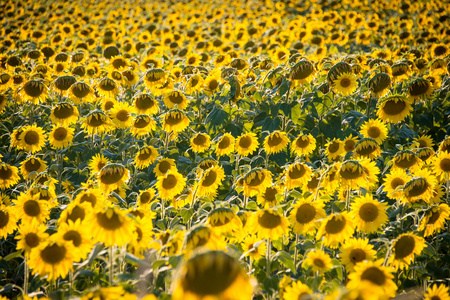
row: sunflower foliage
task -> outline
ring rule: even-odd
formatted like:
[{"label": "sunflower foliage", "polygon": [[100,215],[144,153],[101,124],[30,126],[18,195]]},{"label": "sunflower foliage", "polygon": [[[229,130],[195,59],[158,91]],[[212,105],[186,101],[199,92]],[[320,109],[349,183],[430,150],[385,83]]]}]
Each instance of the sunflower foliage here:
[{"label": "sunflower foliage", "polygon": [[388,299],[398,296],[410,298],[449,299],[450,191],[450,36],[447,3],[436,1],[234,1],[227,3],[216,1],[19,1],[1,3],[0,70],[0,299],[8,299],[288,299]]}]

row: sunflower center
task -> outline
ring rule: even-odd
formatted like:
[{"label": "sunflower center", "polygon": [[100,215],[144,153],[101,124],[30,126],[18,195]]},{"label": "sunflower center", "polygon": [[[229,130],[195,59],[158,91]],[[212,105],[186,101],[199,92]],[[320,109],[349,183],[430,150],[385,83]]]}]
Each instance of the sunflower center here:
[{"label": "sunflower center", "polygon": [[225,149],[229,147],[231,143],[230,138],[226,136],[221,139],[221,140],[218,144],[218,148],[221,149]]},{"label": "sunflower center", "polygon": [[340,172],[341,177],[347,180],[350,180],[359,178],[362,176],[363,172],[362,168],[356,167],[358,168],[353,169],[351,168],[341,169]]},{"label": "sunflower center", "polygon": [[171,168],[171,164],[167,161],[162,161],[159,163],[159,167],[158,167],[160,172],[164,174]]},{"label": "sunflower center", "polygon": [[66,119],[72,116],[74,109],[71,105],[62,105],[57,107],[53,110],[55,117],[59,119]]},{"label": "sunflower center", "polygon": [[40,256],[43,261],[49,264],[55,265],[62,261],[65,258],[67,250],[64,246],[58,246],[57,244],[53,244],[46,247],[41,251]]},{"label": "sunflower center", "polygon": [[117,69],[122,68],[126,66],[126,61],[122,60],[124,59],[119,58],[114,60],[113,59],[112,65]]},{"label": "sunflower center", "polygon": [[93,206],[95,206],[97,201],[97,197],[94,194],[90,193],[86,193],[84,194],[83,194],[80,200],[80,203],[88,202]]},{"label": "sunflower center", "polygon": [[103,212],[97,213],[97,221],[100,226],[107,230],[115,230],[121,228],[121,227],[123,223],[117,213],[113,211],[112,215],[109,218],[107,212]]},{"label": "sunflower center", "polygon": [[397,178],[399,177],[395,178],[391,181],[391,185],[390,183],[392,189],[394,190],[399,186],[401,186],[405,184],[404,180],[401,178]]},{"label": "sunflower center", "polygon": [[278,193],[277,189],[272,187],[267,187],[264,194],[264,200],[268,202],[275,202],[276,200],[276,196]]},{"label": "sunflower center", "polygon": [[328,150],[330,153],[334,153],[338,151],[339,149],[340,144],[338,142],[334,142],[332,143],[328,146]]},{"label": "sunflower center", "polygon": [[345,143],[344,148],[346,152],[349,152],[354,150],[356,142],[353,140],[349,140],[345,141]]},{"label": "sunflower center", "polygon": [[55,130],[53,135],[54,139],[58,141],[62,141],[66,138],[68,133],[67,129],[63,128],[64,127],[60,127]]},{"label": "sunflower center", "polygon": [[301,164],[294,166],[288,173],[289,177],[294,180],[297,179],[298,179],[304,176],[306,172],[306,168]]},{"label": "sunflower center", "polygon": [[371,155],[370,154],[377,150],[377,145],[375,144],[367,144],[364,146],[358,147],[357,146],[355,151],[360,155],[363,156]]},{"label": "sunflower center", "polygon": [[183,119],[181,114],[170,114],[165,118],[166,124],[173,126],[178,124],[182,122]]},{"label": "sunflower center", "polygon": [[395,165],[403,169],[407,169],[407,168],[411,167],[416,164],[416,160],[414,155],[406,155],[402,158],[399,158],[394,160]]},{"label": "sunflower center", "polygon": [[373,138],[374,139],[378,138],[380,136],[381,132],[381,131],[378,127],[374,126],[373,126],[369,127],[369,128],[367,132],[369,137]]},{"label": "sunflower center", "polygon": [[63,236],[64,240],[68,241],[72,241],[72,242],[75,247],[79,247],[80,246],[82,242],[82,238],[79,232],[78,232],[74,230],[69,230],[71,231],[67,231]]},{"label": "sunflower center", "polygon": [[252,186],[258,186],[262,183],[264,182],[266,175],[265,176],[264,172],[256,172],[253,177],[253,178],[250,179],[250,181],[246,181],[247,185]]},{"label": "sunflower center", "polygon": [[446,172],[450,172],[450,159],[446,158],[442,158],[439,164],[439,165],[442,171]]},{"label": "sunflower center", "polygon": [[27,95],[34,98],[38,97],[43,94],[44,90],[44,84],[40,82],[36,81],[30,81],[26,83],[25,84],[23,87],[24,90]]},{"label": "sunflower center", "polygon": [[140,242],[141,241],[143,236],[143,232],[141,228],[138,227],[137,226],[135,231],[137,235],[137,242]]},{"label": "sunflower center", "polygon": [[299,137],[296,142],[296,146],[299,148],[306,148],[310,143],[309,139],[307,138],[309,137]]},{"label": "sunflower center", "polygon": [[109,172],[102,172],[101,176],[100,174],[100,179],[103,184],[114,184],[120,181],[123,177],[125,173],[123,169],[118,169],[116,170],[112,169],[108,169]]},{"label": "sunflower center", "polygon": [[141,194],[140,199],[141,204],[145,204],[149,202],[151,200],[151,196],[149,192],[146,191]]},{"label": "sunflower center", "polygon": [[424,94],[428,91],[430,83],[426,80],[422,80],[420,81],[416,81],[412,83],[408,90],[411,96],[420,96]]},{"label": "sunflower center", "polygon": [[325,264],[323,260],[319,258],[315,258],[313,261],[313,263],[316,267],[320,268],[324,268],[325,266]]},{"label": "sunflower center", "polygon": [[335,216],[333,216],[327,223],[325,229],[327,233],[332,234],[337,234],[341,232],[345,227],[346,223],[346,219],[342,217],[343,218],[338,218]]},{"label": "sunflower center", "polygon": [[214,170],[210,170],[206,176],[205,175],[202,181],[202,186],[204,187],[208,187],[212,185],[216,182],[217,174]]},{"label": "sunflower center", "polygon": [[351,250],[349,257],[352,263],[355,264],[362,261],[366,259],[366,254],[364,250],[362,249],[357,249],[359,248]]},{"label": "sunflower center", "polygon": [[111,110],[114,106],[115,105],[114,101],[110,100],[106,100],[104,104],[104,109],[107,111]]},{"label": "sunflower center", "polygon": [[359,211],[359,215],[362,220],[366,222],[373,222],[377,217],[379,213],[376,205],[372,203],[365,203],[360,207]]},{"label": "sunflower center", "polygon": [[275,147],[281,144],[283,140],[279,134],[277,133],[278,134],[274,134],[268,137],[268,143],[269,147]]},{"label": "sunflower center", "polygon": [[258,216],[258,222],[262,227],[266,228],[271,229],[275,228],[281,224],[281,217],[275,214],[273,214],[267,211],[264,211],[264,212],[262,215]]},{"label": "sunflower center", "polygon": [[203,296],[211,295],[214,296],[219,295],[235,282],[239,274],[239,270],[232,259],[222,254],[212,254],[216,257],[210,257],[212,258],[205,261],[210,263],[205,265],[200,255],[197,260],[195,258],[188,263],[187,267],[187,271],[182,280],[182,285],[184,290],[190,291],[195,294]]},{"label": "sunflower center", "polygon": [[116,117],[119,121],[124,122],[125,122],[129,119],[130,115],[128,111],[124,109],[123,109],[119,111],[118,111],[116,115]]},{"label": "sunflower center", "polygon": [[40,139],[39,133],[35,131],[30,131],[26,133],[24,139],[27,145],[34,145],[39,143]]},{"label": "sunflower center", "polygon": [[103,90],[104,91],[113,91],[116,87],[115,82],[113,80],[109,79],[107,80],[102,80],[99,85],[99,88]]},{"label": "sunflower center", "polygon": [[138,156],[138,159],[142,161],[144,161],[148,159],[151,155],[151,151],[141,151]]},{"label": "sunflower center", "polygon": [[435,223],[439,218],[440,216],[440,212],[438,211],[432,211],[430,216],[427,222],[427,226],[429,224],[431,225]]},{"label": "sunflower center", "polygon": [[80,219],[81,221],[85,219],[86,212],[85,211],[82,207],[76,206],[72,209],[72,212],[68,213],[67,218],[67,220],[72,220],[70,221],[76,222],[76,220]]},{"label": "sunflower center", "polygon": [[5,166],[4,165],[1,169],[0,167],[0,179],[3,180],[8,180],[12,177],[13,173],[11,169]]},{"label": "sunflower center", "polygon": [[191,87],[195,87],[199,82],[199,79],[195,76],[193,77],[192,77],[190,81],[190,85]]},{"label": "sunflower center", "polygon": [[346,88],[350,86],[351,84],[351,80],[348,78],[342,78],[340,81],[340,83],[341,87]]},{"label": "sunflower center", "polygon": [[306,224],[310,222],[315,218],[316,214],[316,210],[313,205],[312,205],[308,203],[304,203],[297,209],[296,218],[297,222],[299,222],[301,224]]},{"label": "sunflower center", "polygon": [[23,206],[24,212],[29,216],[34,217],[39,215],[41,211],[40,207],[37,201],[33,200],[29,200],[25,202]]},{"label": "sunflower center", "polygon": [[220,218],[219,217],[211,221],[211,225],[215,227],[222,226],[227,224],[232,220],[232,216],[230,216],[227,214],[222,214],[223,218],[224,219]]},{"label": "sunflower center", "polygon": [[136,122],[135,120],[134,127],[139,129],[144,128],[150,123],[150,120],[147,121],[145,118],[139,118]]},{"label": "sunflower center", "polygon": [[0,228],[5,228],[9,221],[9,213],[5,211],[1,210],[0,213]]},{"label": "sunflower center", "polygon": [[98,127],[104,125],[106,123],[101,116],[101,115],[94,114],[88,119],[87,124],[91,127]]},{"label": "sunflower center", "polygon": [[206,143],[207,139],[206,138],[203,134],[198,134],[193,140],[193,142],[195,145],[202,146]]},{"label": "sunflower center", "polygon": [[218,86],[218,81],[215,79],[211,79],[208,84],[208,89],[211,90],[215,90]]},{"label": "sunflower center", "polygon": [[25,234],[25,241],[27,245],[31,248],[37,247],[38,246],[40,242],[40,238],[39,237],[36,233],[32,232]]},{"label": "sunflower center", "polygon": [[184,99],[181,93],[177,92],[170,93],[168,97],[171,102],[175,104],[179,104],[183,102],[184,100]]},{"label": "sunflower center", "polygon": [[401,259],[406,257],[413,253],[413,252],[415,245],[415,240],[413,237],[409,236],[402,236],[396,243],[394,247],[395,257],[397,259]]},{"label": "sunflower center", "polygon": [[429,186],[427,182],[424,178],[417,178],[419,179],[414,179],[410,184],[410,186],[413,186],[409,188],[410,187],[405,188],[406,192],[405,193],[407,197],[416,197],[421,195],[424,193],[425,193]]},{"label": "sunflower center", "polygon": [[387,100],[389,101],[386,101],[383,107],[383,109],[384,113],[391,116],[395,116],[400,114],[404,111],[406,107],[406,103],[405,102],[401,100],[397,101],[391,100]]},{"label": "sunflower center", "polygon": [[29,173],[36,171],[41,167],[41,163],[36,159],[29,159],[25,164],[25,170],[26,168],[27,172],[31,172]]},{"label": "sunflower center", "polygon": [[168,190],[172,189],[177,185],[178,181],[175,175],[171,174],[170,174],[165,178],[163,180],[162,185],[164,189]]},{"label": "sunflower center", "polygon": [[381,286],[385,283],[386,279],[386,277],[383,271],[376,267],[368,267],[361,275],[361,280],[367,280],[379,286]]},{"label": "sunflower center", "polygon": [[240,137],[239,144],[240,147],[245,149],[250,147],[252,145],[252,141],[251,137],[247,136],[245,136],[241,138]]},{"label": "sunflower center", "polygon": [[147,95],[142,95],[142,96],[137,98],[136,101],[136,107],[141,110],[146,110],[154,106],[155,104],[154,100],[149,96]]}]

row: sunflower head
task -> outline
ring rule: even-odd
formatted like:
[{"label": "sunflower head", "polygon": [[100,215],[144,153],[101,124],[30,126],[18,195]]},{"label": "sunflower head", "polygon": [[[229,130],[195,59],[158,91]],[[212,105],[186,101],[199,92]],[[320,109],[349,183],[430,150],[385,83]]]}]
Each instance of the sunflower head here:
[{"label": "sunflower head", "polygon": [[384,95],[388,92],[391,85],[391,79],[390,77],[387,73],[381,72],[375,75],[369,80],[368,85],[369,90],[375,95],[379,97]]},{"label": "sunflower head", "polygon": [[402,121],[409,115],[412,110],[412,107],[409,100],[405,97],[401,95],[391,95],[386,97],[379,100],[377,107],[378,107],[377,116],[382,120],[387,121],[391,123],[398,123]]},{"label": "sunflower head", "polygon": [[123,165],[116,163],[113,163],[105,165],[98,174],[98,181],[102,189],[104,189],[107,193],[112,190],[119,188],[124,185],[129,178],[129,171]]}]

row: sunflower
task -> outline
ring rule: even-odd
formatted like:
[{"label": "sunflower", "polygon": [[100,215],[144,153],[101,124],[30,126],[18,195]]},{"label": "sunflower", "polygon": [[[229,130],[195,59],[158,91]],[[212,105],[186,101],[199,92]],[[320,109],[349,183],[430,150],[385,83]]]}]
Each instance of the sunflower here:
[{"label": "sunflower", "polygon": [[276,240],[281,237],[289,235],[289,230],[288,228],[289,224],[287,218],[282,215],[277,211],[272,209],[262,209],[252,213],[249,218],[246,225],[249,231],[257,234],[258,238],[263,239],[269,239]]},{"label": "sunflower", "polygon": [[43,200],[39,200],[39,194],[32,195],[31,193],[20,193],[16,200],[12,202],[15,203],[14,210],[17,217],[22,219],[22,222],[32,223],[38,225],[44,223],[49,217],[48,202]]},{"label": "sunflower", "polygon": [[200,250],[201,248],[206,249],[214,250],[225,249],[226,243],[224,237],[217,232],[212,230],[210,226],[199,225],[193,228],[192,228],[190,232],[186,235],[185,244],[185,250],[190,254],[195,250]]},{"label": "sunflower", "polygon": [[272,174],[269,170],[257,168],[248,172],[244,176],[244,190],[243,192],[245,196],[250,197],[255,196],[264,192],[266,188],[272,185]]},{"label": "sunflower", "polygon": [[198,183],[197,195],[200,197],[204,196],[207,197],[215,197],[217,190],[225,177],[225,173],[222,167],[216,165],[204,171],[203,171],[199,180]]},{"label": "sunflower", "polygon": [[194,74],[196,75],[192,75],[188,80],[185,87],[187,95],[188,94],[192,94],[195,92],[200,91],[203,85],[204,80],[202,76],[199,74]]},{"label": "sunflower", "polygon": [[34,104],[38,104],[44,100],[48,93],[48,89],[47,87],[41,80],[37,79],[32,79],[23,84],[24,85],[20,88],[19,93],[20,97],[24,100],[30,102]]},{"label": "sunflower", "polygon": [[157,177],[164,176],[167,172],[171,171],[175,171],[176,173],[177,169],[176,164],[174,159],[164,158],[165,159],[161,159],[155,167],[153,171],[156,175]]},{"label": "sunflower", "polygon": [[76,201],[74,201],[68,204],[66,209],[62,211],[58,220],[58,224],[62,224],[61,223],[70,221],[75,222],[79,219],[83,223],[90,214],[91,214],[92,210],[92,205],[88,203],[80,203]]},{"label": "sunflower", "polygon": [[246,274],[237,261],[230,256],[221,251],[208,251],[194,256],[185,262],[181,267],[179,272],[174,281],[172,289],[173,293],[172,298],[175,300],[197,300],[209,298],[213,299],[250,299],[253,294],[252,287]]},{"label": "sunflower", "polygon": [[151,164],[157,159],[158,155],[158,151],[152,146],[146,146],[138,151],[135,158],[135,164],[138,169],[142,169],[149,166]]},{"label": "sunflower", "polygon": [[289,216],[289,220],[292,227],[293,232],[296,234],[301,234],[305,235],[313,233],[320,227],[320,223],[322,219],[326,218],[326,214],[323,201],[319,200],[314,201],[314,197],[310,197],[301,199],[292,205],[292,209]]},{"label": "sunflower", "polygon": [[304,266],[306,266],[311,267],[313,272],[326,273],[324,272],[330,271],[333,265],[330,256],[323,251],[321,250],[310,250],[306,255],[306,257],[303,262]]},{"label": "sunflower", "polygon": [[35,125],[25,126],[22,131],[19,137],[19,146],[20,148],[33,153],[40,151],[45,145],[46,141],[46,137],[45,137],[43,128],[39,127]]},{"label": "sunflower", "polygon": [[147,71],[144,76],[144,83],[147,88],[148,89],[152,91],[158,86],[164,84],[164,83],[166,79],[166,72],[162,69],[156,69],[154,68]]},{"label": "sunflower", "polygon": [[431,148],[435,145],[433,140],[431,136],[427,135],[419,135],[418,137],[414,138],[413,143],[417,145],[417,148]]},{"label": "sunflower", "polygon": [[433,159],[434,173],[441,182],[445,182],[449,180],[450,180],[450,152],[445,151],[443,152],[439,152]]},{"label": "sunflower", "polygon": [[345,266],[348,271],[353,272],[355,267],[359,262],[366,261],[372,262],[376,257],[376,252],[373,248],[373,245],[370,245],[368,239],[361,239],[351,238],[344,243],[341,248],[341,252],[339,255],[341,262]]},{"label": "sunflower", "polygon": [[[36,176],[38,174],[45,171],[47,168],[47,163],[43,160],[35,156],[31,156],[22,162],[20,170],[23,177],[26,178],[34,179]],[[35,172],[35,174],[30,177],[31,172],[32,173]]]},{"label": "sunflower", "polygon": [[277,195],[281,196],[282,195],[282,191],[280,187],[276,185],[272,185],[265,188],[265,190],[257,195],[257,203],[263,206],[264,207],[266,207],[266,205],[270,207],[276,206],[279,201]]},{"label": "sunflower", "polygon": [[121,71],[125,69],[129,66],[129,62],[123,57],[119,55],[115,56],[112,56],[109,61],[109,66],[110,70],[116,70]]},{"label": "sunflower", "polygon": [[387,196],[391,199],[398,200],[402,198],[403,194],[402,190],[404,186],[409,180],[410,179],[407,174],[403,169],[397,168],[393,168],[389,174],[385,177],[384,189],[387,193]]},{"label": "sunflower", "polygon": [[433,84],[429,81],[425,79],[421,78],[418,78],[410,83],[407,90],[408,96],[410,100],[421,99],[425,99],[429,97],[433,92]]},{"label": "sunflower", "polygon": [[432,207],[424,216],[421,222],[418,231],[424,231],[424,237],[431,236],[436,233],[438,233],[444,229],[445,229],[445,224],[449,218],[450,214],[450,207],[446,204],[442,203],[437,206]]},{"label": "sunflower", "polygon": [[114,125],[118,128],[124,129],[130,127],[133,121],[132,115],[134,111],[133,107],[128,104],[124,102],[118,102],[114,107],[110,109],[108,113]]},{"label": "sunflower", "polygon": [[152,224],[152,220],[148,218],[144,218],[139,220],[139,222],[134,222],[134,234],[131,240],[128,245],[127,250],[130,253],[144,260],[144,251],[147,251],[151,242],[153,242],[152,231],[153,226]]},{"label": "sunflower", "polygon": [[33,274],[38,274],[42,277],[47,276],[47,280],[52,280],[60,277],[64,278],[69,272],[69,270],[73,270],[74,255],[73,254],[73,247],[72,243],[62,240],[54,238],[50,238],[50,239],[41,243],[36,247],[31,249],[29,265],[33,272]]},{"label": "sunflower", "polygon": [[88,228],[81,224],[81,220],[78,219],[76,222],[68,221],[68,223],[61,223],[56,234],[59,240],[71,241],[74,247],[73,250],[74,261],[77,262],[81,260],[85,259],[90,252],[94,245],[92,241],[89,236]]},{"label": "sunflower", "polygon": [[239,155],[243,156],[247,156],[252,154],[254,151],[258,149],[259,144],[255,133],[251,132],[249,133],[243,134],[236,139],[235,144],[235,149]]},{"label": "sunflower", "polygon": [[351,210],[350,215],[353,219],[358,231],[362,232],[367,234],[375,232],[384,227],[388,220],[386,212],[387,208],[387,204],[380,202],[375,199],[373,199],[372,194],[367,193],[365,196],[355,198],[355,202],[350,205]]},{"label": "sunflower", "polygon": [[186,179],[179,173],[175,170],[168,170],[164,175],[158,176],[157,180],[156,187],[159,193],[159,197],[163,200],[169,200],[173,198],[177,194],[181,193],[186,185]]},{"label": "sunflower", "polygon": [[243,255],[247,255],[253,260],[257,260],[265,255],[266,255],[267,249],[266,243],[265,240],[262,240],[255,235],[248,235],[244,240],[242,246],[243,251]]},{"label": "sunflower", "polygon": [[210,147],[211,141],[209,135],[205,133],[197,133],[190,139],[190,143],[192,150],[196,153],[201,153],[206,151]]},{"label": "sunflower", "polygon": [[433,161],[430,158],[434,157],[435,153],[435,151],[431,148],[425,147],[427,148],[419,148],[416,152],[417,157],[422,160],[425,164],[432,164]]},{"label": "sunflower", "polygon": [[414,177],[404,185],[403,191],[403,195],[405,199],[408,203],[414,203],[420,199],[426,202],[430,202],[430,200],[433,196],[434,188],[437,184],[437,180],[435,176],[431,174],[431,172],[426,169],[422,169],[414,172]]},{"label": "sunflower", "polygon": [[450,152],[450,137],[447,137],[443,140],[442,141],[439,146],[439,152]]},{"label": "sunflower", "polygon": [[189,102],[186,97],[181,91],[177,90],[172,90],[168,92],[167,92],[164,97],[163,99],[164,103],[168,109],[171,109],[175,107],[181,110],[187,109]]},{"label": "sunflower", "polygon": [[166,114],[163,115],[163,129],[167,132],[181,132],[186,129],[189,125],[190,122],[188,117],[181,111],[176,109],[168,111]]},{"label": "sunflower", "polygon": [[6,206],[2,204],[0,204],[0,237],[2,240],[6,240],[7,235],[13,233],[17,228],[18,217],[16,216],[12,207]]},{"label": "sunflower", "polygon": [[313,79],[315,71],[316,71],[313,63],[305,59],[302,59],[293,66],[290,71],[289,78],[292,82],[294,86],[296,86],[304,84],[309,82]]},{"label": "sunflower", "polygon": [[303,163],[299,162],[291,164],[285,172],[285,180],[286,188],[290,190],[291,189],[298,187],[300,187],[307,183],[312,173],[311,168],[307,165]]},{"label": "sunflower", "polygon": [[449,288],[443,284],[439,284],[441,285],[433,284],[435,285],[429,287],[424,295],[424,300],[450,300]]},{"label": "sunflower", "polygon": [[379,260],[374,262],[367,261],[363,261],[355,265],[354,272],[350,273],[348,277],[349,281],[347,285],[347,289],[350,290],[358,289],[359,287],[364,286],[368,289],[377,294],[381,293],[384,298],[388,299],[396,296],[397,287],[393,280],[392,268],[386,266],[382,266],[383,260]]},{"label": "sunflower", "polygon": [[138,114],[142,114],[155,115],[158,111],[158,102],[153,98],[152,98],[150,94],[143,93],[137,95],[133,97],[133,105]]},{"label": "sunflower", "polygon": [[203,82],[204,91],[206,95],[210,96],[214,94],[217,90],[218,91],[220,83],[220,73],[217,71],[212,71],[205,79]]},{"label": "sunflower", "polygon": [[116,82],[112,79],[108,78],[102,78],[95,86],[95,88],[99,95],[108,99],[108,98],[115,99],[118,94],[120,93],[120,89]]},{"label": "sunflower", "polygon": [[101,134],[101,133],[110,131],[112,127],[111,126],[111,120],[103,111],[95,110],[94,110],[87,115],[81,127],[85,129],[83,130],[89,134]]},{"label": "sunflower", "polygon": [[274,131],[274,132],[270,134],[265,138],[264,143],[264,148],[267,154],[274,154],[282,151],[285,149],[289,142],[289,140],[285,132],[279,131]]},{"label": "sunflower", "polygon": [[19,227],[18,231],[18,235],[14,236],[17,241],[18,239],[16,249],[21,250],[25,252],[25,256],[28,258],[32,249],[38,246],[43,242],[47,240],[49,236],[46,232],[47,226],[43,224],[37,225],[30,223],[22,223]]},{"label": "sunflower", "polygon": [[78,109],[74,106],[69,103],[60,103],[53,108],[51,114],[50,113],[50,118],[55,124],[64,125],[68,125],[77,122],[79,115]]},{"label": "sunflower", "polygon": [[219,157],[221,156],[225,156],[229,155],[233,153],[235,148],[235,139],[231,134],[227,133],[225,133],[219,140],[215,151],[217,156]]},{"label": "sunflower", "polygon": [[103,242],[107,247],[115,245],[121,246],[126,245],[129,241],[129,237],[133,236],[133,220],[127,216],[126,211],[111,207],[107,207],[105,208],[99,208],[94,210],[92,214],[91,213],[84,223],[89,231],[90,235],[94,238],[93,242]]},{"label": "sunflower", "polygon": [[352,73],[340,73],[336,78],[333,84],[333,88],[337,91],[335,92],[344,96],[347,96],[351,94],[356,90],[358,86],[357,77]]},{"label": "sunflower", "polygon": [[74,136],[74,129],[66,126],[61,126],[55,125],[49,134],[49,143],[52,148],[57,149],[63,149],[68,147],[72,143]]},{"label": "sunflower", "polygon": [[371,92],[377,97],[381,97],[385,95],[389,90],[391,86],[391,79],[388,73],[381,72],[376,74],[368,81],[368,87]]},{"label": "sunflower", "polygon": [[368,184],[367,179],[367,175],[363,167],[360,162],[352,160],[348,160],[341,164],[339,171],[339,175],[342,185],[351,189],[367,186]]},{"label": "sunflower", "polygon": [[310,134],[301,134],[291,143],[291,147],[292,151],[293,152],[299,156],[306,155],[308,155],[312,153],[316,147],[316,139]]},{"label": "sunflower", "polygon": [[132,120],[131,129],[131,133],[139,138],[148,134],[156,128],[156,123],[153,119],[153,118],[147,115],[138,115]]},{"label": "sunflower", "polygon": [[121,75],[123,79],[123,83],[126,87],[131,88],[137,83],[139,79],[138,75],[134,72],[133,72],[131,68],[121,72]]},{"label": "sunflower", "polygon": [[89,203],[93,209],[94,208],[101,206],[105,203],[105,198],[102,192],[102,191],[97,188],[88,188],[90,189],[85,189],[78,193],[74,199],[73,202],[80,203],[78,204]]},{"label": "sunflower", "polygon": [[411,170],[418,170],[422,166],[423,162],[419,159],[415,153],[410,150],[401,150],[396,153],[393,159],[393,166],[394,168],[398,168],[406,170],[410,169]]},{"label": "sunflower", "polygon": [[403,121],[412,111],[412,107],[410,101],[401,95],[391,95],[384,98],[380,99],[377,106],[378,108],[377,114],[378,118],[384,121],[392,123],[399,123]]},{"label": "sunflower", "polygon": [[344,147],[344,143],[340,139],[332,138],[334,139],[330,141],[325,145],[326,149],[326,156],[327,156],[329,160],[335,160],[339,158],[344,152],[345,151]]},{"label": "sunflower", "polygon": [[294,282],[290,285],[286,287],[282,297],[283,300],[300,300],[313,299],[313,291],[305,284],[299,280]]},{"label": "sunflower", "polygon": [[7,95],[4,94],[0,94],[0,113],[2,113],[8,104],[8,99]]},{"label": "sunflower", "polygon": [[391,66],[393,80],[394,82],[398,82],[408,78],[409,76],[410,70],[411,72],[409,65],[405,62],[399,62]]},{"label": "sunflower", "polygon": [[234,236],[237,234],[239,234],[242,229],[242,222],[233,210],[229,208],[221,207],[213,210],[209,213],[208,218],[206,225],[210,226],[212,230],[221,235],[227,235]]},{"label": "sunflower", "polygon": [[363,137],[370,138],[374,139],[378,144],[381,144],[387,137],[388,132],[387,127],[385,123],[378,119],[373,119],[365,122],[362,126],[359,132]]},{"label": "sunflower", "polygon": [[7,189],[11,187],[16,184],[19,180],[20,179],[18,175],[18,168],[14,166],[12,166],[6,163],[0,162],[0,189]]},{"label": "sunflower", "polygon": [[414,255],[420,255],[420,254],[425,246],[425,241],[422,237],[415,235],[412,233],[405,233],[396,238],[392,245],[393,252],[389,259],[389,263],[393,268],[398,269],[402,269],[409,266],[409,265],[414,258]]},{"label": "sunflower", "polygon": [[95,154],[97,155],[93,156],[89,162],[89,168],[92,174],[93,173],[99,173],[102,168],[107,165],[108,161],[108,159],[102,154]]},{"label": "sunflower", "polygon": [[340,163],[334,163],[329,167],[324,176],[323,179],[322,185],[324,189],[328,192],[333,193],[339,188],[340,184],[339,172],[340,168]]},{"label": "sunflower", "polygon": [[336,213],[328,216],[322,223],[317,233],[316,240],[319,240],[322,236],[324,237],[323,244],[331,248],[337,248],[341,242],[342,244],[353,235],[354,231],[354,226],[353,222],[347,212],[343,212],[341,213]]},{"label": "sunflower", "polygon": [[367,158],[374,159],[378,158],[381,154],[381,150],[378,144],[374,139],[370,138],[362,138],[362,139],[358,141],[355,145],[354,152],[355,153],[357,157]]},{"label": "sunflower", "polygon": [[106,193],[119,188],[123,186],[130,177],[129,170],[122,165],[117,163],[108,164],[101,169],[97,176],[98,181],[102,190]]},{"label": "sunflower", "polygon": [[355,151],[355,147],[358,142],[357,137],[354,137],[353,135],[349,135],[344,141],[344,149],[346,153],[352,152]]}]

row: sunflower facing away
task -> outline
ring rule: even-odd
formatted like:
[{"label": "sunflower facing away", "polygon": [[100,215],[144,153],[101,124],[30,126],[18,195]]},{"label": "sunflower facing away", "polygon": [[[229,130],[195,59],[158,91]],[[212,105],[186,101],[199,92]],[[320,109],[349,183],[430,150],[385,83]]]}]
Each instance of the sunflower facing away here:
[{"label": "sunflower facing away", "polygon": [[101,189],[107,193],[110,191],[117,189],[123,186],[130,177],[129,172],[130,171],[120,164],[115,163],[113,164],[109,164],[103,167],[98,174],[98,178],[97,179],[100,184]]}]

